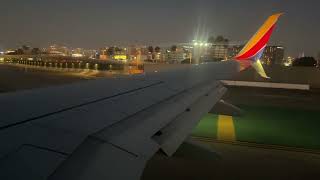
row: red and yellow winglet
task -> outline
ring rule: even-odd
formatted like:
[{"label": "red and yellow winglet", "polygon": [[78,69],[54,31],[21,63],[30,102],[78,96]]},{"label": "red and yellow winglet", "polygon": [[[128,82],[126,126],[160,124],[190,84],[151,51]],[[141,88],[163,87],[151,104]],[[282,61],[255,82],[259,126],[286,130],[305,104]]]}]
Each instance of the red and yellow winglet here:
[{"label": "red and yellow winglet", "polygon": [[252,65],[262,77],[268,78],[261,64],[260,59],[266,46],[269,41],[276,24],[279,18],[283,13],[280,13],[272,15],[266,21],[260,28],[257,33],[253,36],[245,46],[235,58],[238,61],[243,65],[244,65],[244,69],[250,67],[248,66]]}]

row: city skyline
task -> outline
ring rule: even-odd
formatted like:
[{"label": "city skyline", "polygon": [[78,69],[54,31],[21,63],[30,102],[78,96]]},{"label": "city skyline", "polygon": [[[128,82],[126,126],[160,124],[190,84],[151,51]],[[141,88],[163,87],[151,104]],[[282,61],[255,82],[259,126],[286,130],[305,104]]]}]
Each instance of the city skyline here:
[{"label": "city skyline", "polygon": [[[133,2],[124,0],[116,2],[92,1],[88,2],[82,1],[65,1],[46,2],[34,0],[26,2],[5,1],[0,8],[0,21],[6,23],[0,30],[0,49],[8,48],[28,44],[34,47],[43,47],[53,43],[62,44],[75,47],[93,48],[102,47],[108,44],[127,43],[133,43],[137,42],[148,44],[187,42],[196,39],[205,39],[209,36],[223,35],[233,41],[243,42],[249,39],[251,35],[268,15],[275,12],[285,12],[285,17],[278,22],[282,25],[277,30],[270,43],[284,45],[288,55],[298,56],[303,51],[306,55],[315,56],[320,50],[317,46],[319,39],[318,34],[320,27],[317,23],[320,13],[316,12],[318,2],[300,2],[295,0],[288,2],[278,2],[274,0],[261,2],[237,1],[233,0],[227,1],[208,1],[186,2],[180,1],[170,2],[166,0],[160,1],[156,6],[153,2],[140,0]],[[313,12],[312,15],[306,12]]]}]

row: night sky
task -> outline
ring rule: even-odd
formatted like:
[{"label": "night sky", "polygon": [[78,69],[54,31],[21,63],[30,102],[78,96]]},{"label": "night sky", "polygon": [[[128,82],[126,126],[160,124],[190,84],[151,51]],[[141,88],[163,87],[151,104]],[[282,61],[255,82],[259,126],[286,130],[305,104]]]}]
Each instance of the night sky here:
[{"label": "night sky", "polygon": [[112,44],[141,42],[149,44],[190,42],[198,34],[197,39],[204,39],[209,35],[223,35],[236,42],[248,40],[267,17],[273,13],[280,12],[287,13],[281,19],[271,42],[284,45],[287,49],[287,55],[296,56],[303,51],[307,55],[316,55],[320,50],[320,1],[314,0],[196,0],[119,0],[115,1],[109,0],[49,0],[1,0],[0,11],[0,48],[18,47],[24,43],[36,47],[42,47],[54,43],[62,44],[75,47],[96,48]]}]

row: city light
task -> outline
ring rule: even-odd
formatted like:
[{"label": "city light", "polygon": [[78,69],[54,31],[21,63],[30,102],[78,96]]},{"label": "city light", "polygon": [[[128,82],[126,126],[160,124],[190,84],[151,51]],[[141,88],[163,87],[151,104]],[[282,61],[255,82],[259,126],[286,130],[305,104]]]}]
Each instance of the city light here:
[{"label": "city light", "polygon": [[73,56],[71,57],[84,57],[84,55],[82,54],[75,53],[71,55]]},{"label": "city light", "polygon": [[196,42],[198,41],[193,40],[193,44],[194,46],[198,46],[203,47],[203,46],[207,47],[211,44],[204,42],[200,42],[202,41]]},{"label": "city light", "polygon": [[12,50],[7,50],[5,53],[7,54],[16,52]]},{"label": "city light", "polygon": [[289,56],[290,57],[286,57],[288,58],[284,61],[283,65],[286,67],[288,67],[292,66],[293,60],[293,58]]},{"label": "city light", "polygon": [[114,58],[116,60],[126,60],[127,59],[127,55],[115,55]]}]

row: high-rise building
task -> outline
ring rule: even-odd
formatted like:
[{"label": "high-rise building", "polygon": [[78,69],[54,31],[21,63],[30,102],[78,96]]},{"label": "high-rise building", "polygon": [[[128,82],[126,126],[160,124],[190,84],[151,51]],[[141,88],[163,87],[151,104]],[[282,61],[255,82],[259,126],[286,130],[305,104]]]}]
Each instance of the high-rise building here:
[{"label": "high-rise building", "polygon": [[262,62],[262,64],[270,65],[274,65],[276,64],[278,65],[283,64],[284,59],[284,55],[285,49],[283,46],[267,46],[265,49],[264,53],[261,60]]}]

